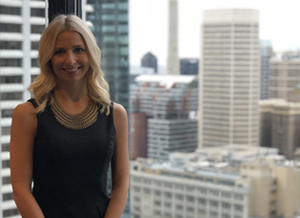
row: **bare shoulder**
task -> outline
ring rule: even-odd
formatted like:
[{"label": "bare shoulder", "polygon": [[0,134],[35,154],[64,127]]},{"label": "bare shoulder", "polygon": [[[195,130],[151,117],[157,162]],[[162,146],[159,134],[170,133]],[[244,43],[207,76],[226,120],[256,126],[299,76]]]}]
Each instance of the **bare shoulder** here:
[{"label": "bare shoulder", "polygon": [[114,102],[113,113],[114,116],[122,116],[126,115],[127,117],[127,113],[124,107],[120,104]]},{"label": "bare shoulder", "polygon": [[20,104],[15,108],[13,113],[13,117],[22,117],[31,116],[35,116],[34,107],[31,102],[27,102]]},{"label": "bare shoulder", "polygon": [[14,110],[12,117],[13,120],[17,120],[19,124],[19,122],[24,123],[24,122],[28,124],[34,124],[36,121],[36,115],[34,111],[34,106],[29,102],[24,102],[26,103],[19,104]]},{"label": "bare shoulder", "polygon": [[121,126],[125,124],[127,125],[127,113],[124,107],[120,104],[114,102],[113,113],[114,119],[114,123],[116,128],[121,125]]}]

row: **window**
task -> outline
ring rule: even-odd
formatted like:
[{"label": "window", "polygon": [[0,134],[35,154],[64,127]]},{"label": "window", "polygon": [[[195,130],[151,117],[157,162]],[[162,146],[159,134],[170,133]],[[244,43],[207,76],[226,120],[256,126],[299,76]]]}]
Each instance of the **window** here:
[{"label": "window", "polygon": [[35,41],[31,42],[31,49],[34,50],[38,50],[38,42],[33,42]]},{"label": "window", "polygon": [[210,205],[214,207],[218,207],[218,202],[213,200],[210,200]]},{"label": "window", "polygon": [[31,59],[31,67],[38,67],[38,64],[37,59]]},{"label": "window", "polygon": [[206,199],[202,198],[198,198],[198,203],[201,204],[205,205],[206,203]]},{"label": "window", "polygon": [[0,41],[0,49],[7,50],[22,50],[22,42],[14,41]]},{"label": "window", "polygon": [[7,143],[3,144],[2,145],[2,152],[9,151],[9,144]]},{"label": "window", "polygon": [[156,201],[158,200],[154,201],[154,205],[159,206],[161,206],[161,201]]},{"label": "window", "polygon": [[110,14],[104,14],[101,16],[102,20],[107,21],[114,21],[115,20],[115,16]]},{"label": "window", "polygon": [[115,26],[113,25],[104,25],[101,27],[103,33],[104,32],[114,32],[115,30]]},{"label": "window", "polygon": [[40,34],[44,31],[45,27],[45,25],[31,25],[31,33]]},{"label": "window", "polygon": [[2,177],[2,185],[9,184],[11,184],[11,180],[10,176],[8,177]]},{"label": "window", "polygon": [[1,132],[2,136],[9,135],[10,135],[10,131],[11,129],[9,125],[8,127],[6,126],[4,127],[2,127],[2,131]]},{"label": "window", "polygon": [[243,207],[244,206],[235,204],[234,207],[235,210],[238,211],[243,211]]},{"label": "window", "polygon": [[10,209],[8,210],[4,210],[3,213],[3,217],[7,217],[12,216],[20,214],[19,213],[18,209]]},{"label": "window", "polygon": [[31,8],[31,16],[34,17],[40,17],[44,18],[45,16],[45,9],[41,8]]},{"label": "window", "polygon": [[20,59],[7,59],[1,58],[0,61],[0,67],[21,67],[22,65],[22,60]]},{"label": "window", "polygon": [[121,10],[128,10],[128,3],[126,2],[122,2],[118,4],[118,9]]},{"label": "window", "polygon": [[21,15],[21,8],[15,7],[6,6],[0,5],[0,14],[16,15]]},{"label": "window", "polygon": [[38,75],[31,75],[31,82],[32,82],[36,79]]},{"label": "window", "polygon": [[114,9],[115,7],[115,3],[103,3],[102,5],[102,9]]},{"label": "window", "polygon": [[22,83],[23,79],[22,81],[22,76],[18,76],[20,75],[16,76],[0,76],[0,84],[16,83]]},{"label": "window", "polygon": [[6,168],[10,168],[10,160],[3,160],[2,163],[2,169]]},{"label": "window", "polygon": [[1,99],[2,101],[9,100],[22,100],[23,98],[23,92],[4,92],[6,93],[1,93],[0,97],[1,96],[0,100]]},{"label": "window", "polygon": [[12,117],[12,112],[13,114],[14,109],[3,109],[1,112],[1,118],[7,118]]}]

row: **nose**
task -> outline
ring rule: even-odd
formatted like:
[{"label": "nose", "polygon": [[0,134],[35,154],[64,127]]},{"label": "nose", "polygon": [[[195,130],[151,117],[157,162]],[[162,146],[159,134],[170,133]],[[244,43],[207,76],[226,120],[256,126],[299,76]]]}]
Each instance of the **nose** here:
[{"label": "nose", "polygon": [[67,64],[71,64],[75,63],[75,54],[74,54],[71,52],[67,52],[66,55],[65,63]]}]

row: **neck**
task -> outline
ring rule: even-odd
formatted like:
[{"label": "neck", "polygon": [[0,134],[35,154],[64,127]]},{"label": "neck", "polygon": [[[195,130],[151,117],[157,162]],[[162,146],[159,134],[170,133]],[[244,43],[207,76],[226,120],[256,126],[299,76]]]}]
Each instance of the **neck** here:
[{"label": "neck", "polygon": [[71,84],[62,84],[64,85],[57,84],[54,90],[54,93],[57,99],[60,99],[64,101],[68,101],[77,102],[84,99],[88,98],[88,92],[86,83],[83,83],[79,84],[75,84],[77,85]]}]

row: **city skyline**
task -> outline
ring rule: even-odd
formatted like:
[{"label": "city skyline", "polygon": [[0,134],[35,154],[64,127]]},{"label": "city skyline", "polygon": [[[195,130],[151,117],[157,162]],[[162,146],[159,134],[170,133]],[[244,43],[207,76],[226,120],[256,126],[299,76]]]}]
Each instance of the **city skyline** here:
[{"label": "city skyline", "polygon": [[[274,51],[283,51],[290,48],[300,47],[300,30],[296,28],[297,24],[297,20],[294,15],[297,14],[296,0],[289,0],[282,2],[272,2],[272,6],[268,1],[261,1],[255,0],[250,2],[246,2],[234,0],[228,0],[225,3],[219,0],[213,0],[208,2],[204,2],[196,0],[178,0],[179,12],[179,58],[200,58],[200,27],[202,20],[202,14],[203,10],[229,8],[245,8],[258,9],[260,12],[260,31],[259,38],[264,39],[271,40]],[[130,6],[129,28],[130,36],[130,65],[139,65],[140,59],[142,55],[149,51],[156,55],[160,66],[166,66],[167,59],[168,9],[168,1],[148,0],[132,0]]]}]

